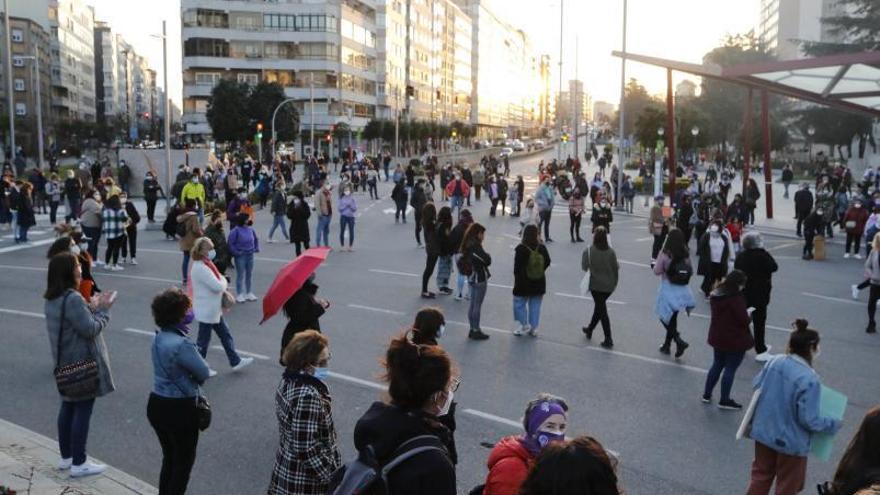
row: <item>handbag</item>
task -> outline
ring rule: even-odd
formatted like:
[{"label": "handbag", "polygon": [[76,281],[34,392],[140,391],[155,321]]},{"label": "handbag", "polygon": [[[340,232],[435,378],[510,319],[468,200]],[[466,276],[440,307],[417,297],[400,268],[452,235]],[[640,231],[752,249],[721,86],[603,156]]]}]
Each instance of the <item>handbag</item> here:
[{"label": "handbag", "polygon": [[230,291],[226,290],[222,293],[221,304],[222,309],[229,309],[236,304],[235,297]]},{"label": "handbag", "polygon": [[66,301],[71,292],[67,292],[62,301],[60,324],[56,352],[56,365],[54,371],[55,380],[60,395],[66,399],[75,400],[90,398],[96,393],[99,387],[99,372],[96,360],[92,356],[60,367],[61,353],[61,344],[64,326]]},{"label": "handbag", "polygon": [[[195,398],[195,403],[197,426],[200,431],[204,431],[208,429],[211,423],[212,417],[212,410],[209,402],[205,396],[199,392]],[[186,394],[176,381],[175,379],[171,381],[182,394],[186,395]],[[170,379],[170,375],[162,364],[158,357],[156,361]],[[154,341],[154,346],[156,346],[155,339]]]}]

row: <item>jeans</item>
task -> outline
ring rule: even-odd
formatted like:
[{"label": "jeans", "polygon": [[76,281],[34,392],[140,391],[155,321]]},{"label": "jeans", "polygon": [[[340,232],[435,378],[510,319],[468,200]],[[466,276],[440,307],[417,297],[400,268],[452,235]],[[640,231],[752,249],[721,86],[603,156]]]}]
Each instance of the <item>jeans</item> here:
[{"label": "jeans", "polygon": [[349,247],[353,246],[354,238],[355,217],[340,216],[340,245],[344,247],[345,243],[345,236],[344,236],[346,228],[347,227],[349,234]]},{"label": "jeans", "polygon": [[197,341],[197,345],[199,352],[203,358],[207,358],[207,351],[211,340],[212,330],[218,335],[231,367],[238,365],[241,359],[235,349],[234,340],[224,319],[221,317],[219,323],[209,323],[199,322]]},{"label": "jeans", "polygon": [[151,393],[147,404],[147,417],[157,436],[162,449],[162,461],[159,484],[159,495],[181,495],[185,494],[193,465],[195,461],[199,432],[194,398],[167,398]]},{"label": "jeans", "polygon": [[422,293],[428,293],[428,282],[433,272],[438,260],[438,255],[434,254],[428,254],[426,260],[426,264],[425,269],[423,273],[422,280]]},{"label": "jeans", "polygon": [[289,239],[287,232],[287,229],[285,221],[285,215],[281,214],[282,215],[273,215],[273,222],[268,234],[268,238],[271,240],[274,233],[279,226],[285,239]]},{"label": "jeans", "polygon": [[90,399],[79,401],[62,401],[57,421],[59,440],[59,448],[61,457],[65,459],[72,458],[74,465],[82,465],[86,460],[86,446],[91,416],[95,399]]},{"label": "jeans", "polygon": [[403,223],[406,223],[406,214],[407,206],[405,202],[401,203],[396,203],[395,219],[396,223],[402,216]]},{"label": "jeans", "polygon": [[183,251],[182,272],[182,276],[184,284],[188,281],[190,255],[190,251]]},{"label": "jeans", "polygon": [[89,238],[88,245],[88,251],[90,255],[93,260],[98,260],[97,254],[98,250],[98,243],[100,239],[101,235],[101,227],[95,227],[97,228],[83,226],[82,228],[83,234]]},{"label": "jeans", "polygon": [[581,213],[577,213],[570,211],[570,235],[572,240],[579,239],[581,238],[580,234],[580,230],[582,215]]},{"label": "jeans", "polygon": [[28,226],[23,226],[19,225],[18,228],[18,242],[28,242],[27,233],[30,227]]},{"label": "jeans", "polygon": [[481,309],[487,290],[488,285],[486,281],[482,282],[469,281],[470,293],[470,302],[468,310],[468,319],[470,330],[480,330]]},{"label": "jeans", "polygon": [[54,225],[56,223],[57,217],[57,211],[59,206],[59,202],[57,201],[50,201],[50,223]]},{"label": "jeans", "polygon": [[552,217],[552,210],[547,210],[545,211],[539,211],[539,225],[542,224],[544,231],[544,240],[550,240],[549,229],[550,222]]},{"label": "jeans", "polygon": [[[330,215],[319,215],[316,228],[316,237],[315,246],[329,246],[329,228],[331,217]],[[321,241],[323,236],[323,245]]]},{"label": "jeans", "polygon": [[449,285],[452,267],[452,255],[443,255],[438,257],[437,274],[437,284],[439,288],[448,288]]},{"label": "jeans", "polygon": [[713,391],[720,377],[721,379],[721,400],[724,401],[730,400],[730,393],[734,380],[736,371],[742,362],[745,354],[746,353],[741,351],[733,352],[722,351],[714,349],[714,359],[707,376],[705,384],[704,393],[704,397],[711,397]]},{"label": "jeans", "polygon": [[[457,288],[456,294],[460,297],[464,296],[465,283],[468,282],[468,277],[458,272],[456,282],[456,290]],[[453,259],[457,267],[457,262],[461,255],[462,254],[456,254]]]},{"label": "jeans", "polygon": [[379,199],[378,193],[377,190],[377,182],[375,181],[368,181],[367,185],[371,200],[372,199]]},{"label": "jeans", "polygon": [[752,313],[751,317],[753,329],[753,333],[755,342],[755,353],[760,354],[767,351],[765,340],[765,328],[767,316],[767,305],[754,305],[755,310]]},{"label": "jeans", "polygon": [[235,256],[236,280],[236,293],[240,295],[243,294],[248,294],[252,292],[252,277],[254,261],[254,253],[248,253]]},{"label": "jeans", "polygon": [[533,330],[537,328],[539,323],[543,295],[536,296],[513,296],[513,304],[514,320],[524,326],[527,326]]},{"label": "jeans", "polygon": [[592,330],[601,322],[605,341],[612,342],[610,320],[607,310],[607,299],[610,297],[611,293],[607,293],[591,290],[591,295],[594,301],[594,309],[592,317],[588,327]]},{"label": "jeans", "polygon": [[[460,215],[461,209],[463,205],[463,196],[455,196],[455,195],[450,198],[450,204],[451,212],[454,216],[452,218],[458,218],[455,215]],[[458,210],[458,213],[455,211]]]}]

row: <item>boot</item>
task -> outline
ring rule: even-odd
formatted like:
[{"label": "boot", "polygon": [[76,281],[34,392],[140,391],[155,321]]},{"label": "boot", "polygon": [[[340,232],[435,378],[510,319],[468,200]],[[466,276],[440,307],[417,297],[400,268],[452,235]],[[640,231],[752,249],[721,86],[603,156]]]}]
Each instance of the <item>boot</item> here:
[{"label": "boot", "polygon": [[582,327],[582,331],[585,335],[588,340],[591,340],[594,329],[594,325],[589,325],[591,326]]},{"label": "boot", "polygon": [[485,340],[489,339],[489,336],[478,329],[471,329],[468,334],[468,338],[472,340]]},{"label": "boot", "polygon": [[870,333],[871,334],[876,333],[876,326],[875,322],[872,321],[871,323],[870,321],[866,329],[866,333]]},{"label": "boot", "polygon": [[685,351],[689,346],[687,342],[680,338],[678,334],[674,338],[676,345],[676,349],[675,358],[679,358],[683,355]]}]

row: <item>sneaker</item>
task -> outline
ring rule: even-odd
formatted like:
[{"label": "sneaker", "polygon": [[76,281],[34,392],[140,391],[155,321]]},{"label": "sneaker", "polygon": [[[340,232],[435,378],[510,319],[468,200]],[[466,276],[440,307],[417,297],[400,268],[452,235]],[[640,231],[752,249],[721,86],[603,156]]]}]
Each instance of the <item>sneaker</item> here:
[{"label": "sneaker", "polygon": [[845,259],[849,259],[850,258],[850,254],[849,253],[845,253],[844,256]]},{"label": "sneaker", "polygon": [[58,462],[56,466],[57,470],[67,470],[71,468],[72,464],[72,458],[61,458]]},{"label": "sneaker", "polygon": [[461,294],[457,294],[454,296],[454,300],[458,301],[462,301],[463,300],[463,296]]},{"label": "sneaker", "polygon": [[249,293],[245,295],[246,300],[249,301],[257,301],[258,299],[258,298],[255,294],[251,293]]},{"label": "sneaker", "polygon": [[485,334],[481,330],[477,329],[478,330],[470,330],[468,336],[469,339],[474,340],[480,341],[489,339],[489,335]]},{"label": "sneaker", "polygon": [[712,396],[704,395],[701,398],[701,402],[706,403],[704,404],[709,404],[712,402],[711,397]]},{"label": "sneaker", "polygon": [[103,464],[95,463],[87,461],[80,465],[72,465],[70,469],[70,476],[75,478],[78,477],[100,474],[106,470],[107,466]]},{"label": "sneaker", "polygon": [[859,290],[858,285],[852,283],[851,288],[851,293],[852,299],[857,300],[859,295]]},{"label": "sneaker", "polygon": [[130,263],[132,265],[138,265],[136,258],[131,258]]},{"label": "sneaker", "polygon": [[854,258],[859,260],[863,259],[862,255],[857,253],[855,255],[854,253]]},{"label": "sneaker", "polygon": [[428,291],[430,292],[425,292],[421,293],[421,297],[427,299],[432,299],[436,298],[436,294],[433,294],[435,293]]},{"label": "sneaker", "polygon": [[869,323],[869,324],[866,329],[866,333],[872,334],[876,333],[876,325],[873,323]]},{"label": "sneaker", "polygon": [[724,410],[740,410],[744,407],[730,398],[726,400],[721,400],[718,404],[718,408]]},{"label": "sneaker", "polygon": [[218,373],[216,370],[209,368],[209,378],[212,377],[216,376]]},{"label": "sneaker", "polygon": [[758,362],[765,362],[769,361],[772,357],[772,356],[769,352],[770,348],[769,345],[767,349],[765,352],[757,354],[754,359]]},{"label": "sneaker", "polygon": [[123,257],[121,261],[121,264],[127,264],[128,262],[127,257]]},{"label": "sneaker", "polygon": [[241,358],[240,362],[236,365],[232,367],[233,372],[234,371],[239,371],[244,368],[252,364],[254,360],[254,358],[250,357],[244,357],[246,358]]},{"label": "sneaker", "polygon": [[517,326],[513,331],[513,335],[516,336],[522,336],[525,332],[526,334],[526,326]]},{"label": "sneaker", "polygon": [[671,354],[670,346],[665,344],[660,346],[659,351],[660,353],[668,355]]},{"label": "sneaker", "polygon": [[236,302],[241,303],[243,303],[247,301],[247,298],[245,294],[238,294],[236,297]]},{"label": "sneaker", "polygon": [[117,264],[112,266],[112,271],[123,271],[124,269],[123,267]]},{"label": "sneaker", "polygon": [[94,263],[95,266],[102,266],[106,264],[103,261],[99,260],[95,260]]},{"label": "sneaker", "polygon": [[267,241],[267,243],[275,243],[275,240],[271,238],[270,237]]},{"label": "sneaker", "polygon": [[[107,264],[103,264],[104,270],[109,271],[111,271],[113,265]],[[96,266],[100,266],[102,265],[98,265]]]},{"label": "sneaker", "polygon": [[536,337],[537,331],[537,327],[528,328],[528,331],[529,336],[534,337]]},{"label": "sneaker", "polygon": [[453,294],[453,290],[450,288],[446,287],[442,287],[437,291],[445,295],[449,295]]}]

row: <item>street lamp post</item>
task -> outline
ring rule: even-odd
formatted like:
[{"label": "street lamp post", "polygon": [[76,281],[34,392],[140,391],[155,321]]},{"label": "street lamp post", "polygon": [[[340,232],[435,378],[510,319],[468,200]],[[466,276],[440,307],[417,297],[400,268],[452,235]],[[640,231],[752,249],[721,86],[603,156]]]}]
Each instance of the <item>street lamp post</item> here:
[{"label": "street lamp post", "polygon": [[[164,111],[164,142],[166,165],[166,188],[165,193],[167,214],[171,213],[171,197],[170,192],[173,186],[172,179],[172,162],[170,142],[170,98],[168,82],[167,49],[167,40],[166,21],[162,20],[162,35],[150,35],[154,38],[158,38],[162,40],[163,59],[163,79],[165,99],[163,103]],[[126,79],[128,84],[129,71],[128,68],[128,51],[122,51],[126,56]],[[129,99],[127,96],[125,104],[129,105]]]},{"label": "street lamp post", "polygon": [[5,21],[4,26],[6,27],[5,46],[7,55],[6,60],[7,88],[9,127],[10,160],[14,161],[16,145],[15,139],[14,108],[12,68],[11,32],[8,0],[4,0],[4,11]]},{"label": "street lamp post", "polygon": [[808,139],[809,143],[809,161],[811,165],[813,161],[812,147],[813,149],[813,137],[816,131],[814,127],[811,124],[807,129],[807,133],[809,137]]},{"label": "street lamp post", "polygon": [[697,141],[697,137],[700,132],[699,126],[693,126],[691,129],[691,133],[694,139],[693,141],[694,155],[694,166],[696,167],[699,163],[698,156]]},{"label": "street lamp post", "polygon": [[622,190],[624,174],[624,156],[623,151],[625,127],[624,128],[625,105],[625,84],[626,62],[627,0],[623,0],[623,7],[622,51],[623,55],[621,58],[621,78],[619,112],[619,128],[618,151],[618,165],[619,169],[618,173],[617,196],[617,205],[616,209],[621,212],[624,208],[622,199]]},{"label": "street lamp post", "polygon": [[288,103],[297,100],[294,98],[288,98],[279,103],[274,110],[272,115],[271,124],[272,141],[271,152],[271,157],[273,162],[275,161],[277,140],[277,135],[275,125],[275,120],[278,112],[282,106]]},{"label": "street lamp post", "polygon": [[35,80],[36,84],[35,89],[36,96],[37,118],[38,155],[37,164],[38,168],[43,170],[44,144],[43,136],[42,113],[41,90],[40,67],[38,53],[38,49],[35,45],[35,55],[29,56],[20,56],[21,59],[34,60],[34,66],[36,75]]}]

